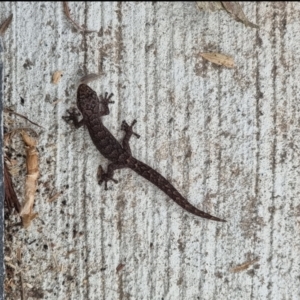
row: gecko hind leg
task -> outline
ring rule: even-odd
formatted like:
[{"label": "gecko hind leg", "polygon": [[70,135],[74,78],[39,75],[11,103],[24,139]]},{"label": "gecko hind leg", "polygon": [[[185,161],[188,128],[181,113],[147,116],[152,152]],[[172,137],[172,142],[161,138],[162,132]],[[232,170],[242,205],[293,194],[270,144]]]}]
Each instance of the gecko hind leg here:
[{"label": "gecko hind leg", "polygon": [[107,172],[105,173],[101,165],[98,168],[97,176],[98,184],[101,185],[104,181],[105,189],[106,190],[108,190],[107,186],[107,182],[109,181],[113,181],[114,183],[118,183],[118,181],[117,180],[113,178],[113,175],[115,170],[127,167],[127,165],[123,163],[110,163],[107,168]]},{"label": "gecko hind leg", "polygon": [[123,139],[122,144],[123,148],[129,153],[131,154],[131,150],[130,148],[129,141],[132,135],[134,135],[138,138],[140,138],[140,135],[134,132],[133,131],[132,129],[134,125],[135,125],[137,121],[135,119],[129,126],[125,120],[122,122],[121,129],[121,130],[125,131],[125,135]]},{"label": "gecko hind leg", "polygon": [[111,177],[110,174],[104,172],[104,171],[101,165],[99,165],[97,173],[97,177],[98,183],[100,186],[104,181],[105,189],[106,190],[108,190],[107,186],[107,182],[111,180],[112,181],[115,183],[118,183],[118,181]]}]

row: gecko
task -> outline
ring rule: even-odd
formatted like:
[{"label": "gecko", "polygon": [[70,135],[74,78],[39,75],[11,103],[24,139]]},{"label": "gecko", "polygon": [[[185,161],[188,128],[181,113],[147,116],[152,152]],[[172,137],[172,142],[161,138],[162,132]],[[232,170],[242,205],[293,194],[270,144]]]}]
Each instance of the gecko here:
[{"label": "gecko", "polygon": [[116,169],[128,168],[136,172],[136,173],[149,181],[161,190],[180,206],[190,213],[200,217],[215,221],[226,222],[225,220],[213,216],[198,209],[190,203],[178,191],[170,182],[159,173],[149,166],[133,157],[129,143],[132,134],[138,138],[141,136],[132,130],[137,121],[134,119],[130,126],[126,121],[122,122],[121,128],[125,133],[121,144],[104,125],[102,122],[102,117],[109,114],[109,104],[114,103],[111,99],[113,95],[107,93],[98,97],[96,92],[87,85],[83,83],[79,85],[77,92],[77,106],[83,118],[79,121],[78,118],[80,114],[75,108],[67,110],[68,115],[62,118],[67,122],[73,122],[75,129],[85,125],[95,146],[104,157],[110,161],[106,173],[100,164],[97,174],[98,185],[104,184],[105,191],[107,188],[107,182],[111,181],[118,184],[118,182],[113,176]]}]

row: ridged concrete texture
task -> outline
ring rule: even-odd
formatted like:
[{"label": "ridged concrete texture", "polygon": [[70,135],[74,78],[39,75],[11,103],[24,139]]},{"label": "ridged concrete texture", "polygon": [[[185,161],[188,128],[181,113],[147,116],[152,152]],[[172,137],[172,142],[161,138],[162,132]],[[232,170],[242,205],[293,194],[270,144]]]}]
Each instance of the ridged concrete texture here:
[{"label": "ridged concrete texture", "polygon": [[[251,22],[260,25],[258,31],[237,22],[225,12],[200,12],[194,2],[113,2],[69,3],[72,18],[81,26],[97,32],[78,32],[64,15],[62,2],[0,2],[1,21],[13,12],[13,22],[5,34],[5,105],[44,127],[35,129],[39,132],[40,176],[35,208],[39,215],[28,232],[21,229],[13,235],[12,258],[18,246],[22,247],[23,287],[28,296],[34,288],[43,292],[43,299],[173,299],[299,299],[300,229],[300,86],[300,4],[277,2],[242,3],[243,10]],[[121,121],[137,119],[135,130],[141,135],[140,139],[132,138],[131,143],[133,154],[168,178],[194,206],[226,220],[227,224],[209,221],[188,214],[154,186],[128,169],[116,171],[117,184],[110,183],[108,192],[97,184],[96,174],[99,163],[106,168],[107,162],[93,145],[86,129],[76,130],[61,120],[66,110],[76,104],[76,87],[80,78],[90,73],[99,73],[100,77],[89,85],[99,93],[113,92],[115,103],[110,106],[111,114],[103,118],[105,124],[118,139],[122,138]],[[198,55],[202,52],[220,52],[234,57],[236,68],[229,69],[211,64]],[[52,73],[62,70],[63,76],[57,85],[51,82]],[[24,177],[15,178],[18,194],[21,200]],[[24,151],[22,143],[14,143],[16,153]],[[29,128],[34,126],[16,117],[12,118]],[[52,202],[47,201],[55,194],[62,191],[62,195]],[[16,292],[21,287],[16,274]]]}]

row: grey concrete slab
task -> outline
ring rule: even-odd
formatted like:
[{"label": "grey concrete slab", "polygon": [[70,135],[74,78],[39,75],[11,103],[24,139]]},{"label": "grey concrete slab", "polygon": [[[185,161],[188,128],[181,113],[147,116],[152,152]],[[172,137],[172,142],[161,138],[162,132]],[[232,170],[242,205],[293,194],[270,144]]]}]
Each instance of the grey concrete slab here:
[{"label": "grey concrete slab", "polygon": [[[40,214],[28,231],[21,230],[13,235],[13,246],[22,248],[23,287],[28,295],[35,289],[42,290],[44,299],[299,299],[299,231],[300,203],[299,100],[300,56],[299,25],[300,5],[296,2],[242,2],[245,15],[261,29],[249,28],[235,21],[225,12],[199,12],[193,2],[83,2],[69,3],[72,16],[80,25],[96,32],[88,33],[78,32],[65,17],[61,2],[0,2],[1,17],[14,13],[13,22],[5,35],[5,106],[13,106],[15,110],[43,126],[39,136],[40,166],[39,191],[34,209]],[[98,93],[113,92],[115,96],[110,115],[104,117],[104,123],[119,140],[123,134],[120,130],[122,120],[137,120],[136,130],[142,138],[130,140],[134,155],[163,174],[198,208],[228,220],[225,224],[205,220],[186,213],[152,184],[127,169],[115,172],[120,184],[110,186],[107,192],[96,182],[97,165],[107,166],[107,162],[93,145],[86,129],[75,130],[61,119],[67,109],[76,104],[76,89],[80,76],[99,72],[100,78],[89,84]],[[202,59],[198,53],[210,51],[225,53],[233,57],[237,66],[233,69],[218,67]],[[59,70],[64,75],[57,85],[51,82],[52,73]],[[20,176],[15,184],[21,200],[24,178]],[[62,191],[62,195],[52,202],[47,201],[54,194]],[[19,284],[16,276],[14,289],[18,292]],[[120,264],[125,265],[120,271],[116,270]]]}]

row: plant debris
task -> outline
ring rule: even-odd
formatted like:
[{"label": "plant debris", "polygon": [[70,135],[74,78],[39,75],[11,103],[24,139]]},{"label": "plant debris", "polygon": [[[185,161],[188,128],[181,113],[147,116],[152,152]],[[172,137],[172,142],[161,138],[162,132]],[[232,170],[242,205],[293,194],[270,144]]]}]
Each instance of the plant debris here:
[{"label": "plant debris", "polygon": [[224,54],[211,52],[212,53],[200,53],[199,55],[203,57],[205,59],[215,64],[224,66],[228,68],[234,68],[235,66],[233,58]]},{"label": "plant debris", "polygon": [[86,84],[91,81],[98,79],[101,75],[99,74],[92,73],[87,75],[86,75],[82,77],[81,78],[79,82],[80,83],[84,83]]},{"label": "plant debris", "polygon": [[201,10],[210,11],[214,12],[218,10],[224,10],[233,17],[236,21],[240,22],[249,27],[254,28],[259,28],[259,26],[249,21],[245,14],[244,13],[241,6],[238,2],[197,2],[197,7]]},{"label": "plant debris", "polygon": [[53,73],[52,78],[52,82],[53,84],[57,84],[60,80],[63,75],[62,71],[57,71]]},{"label": "plant debris", "polygon": [[10,160],[6,157],[5,156],[4,169],[4,179],[5,195],[5,199],[6,209],[9,216],[12,212],[14,208],[17,213],[20,213],[21,207],[21,206],[15,191],[13,187],[12,179],[9,170],[8,164],[10,164]]},{"label": "plant debris", "polygon": [[48,200],[48,202],[51,202],[49,203],[56,201],[59,197],[60,196],[65,192],[63,191],[59,191],[61,192],[58,192],[51,196],[50,197]]},{"label": "plant debris", "polygon": [[28,121],[34,125],[39,127],[42,128],[43,128],[43,127],[34,122],[30,120],[25,116],[21,114],[17,113],[12,110],[8,108],[4,108],[4,112],[11,113],[20,117],[23,118]]},{"label": "plant debris", "polygon": [[117,266],[116,271],[117,272],[118,272],[122,270],[125,266],[126,265],[121,263]]},{"label": "plant debris", "polygon": [[23,131],[31,132],[31,134],[37,137],[39,135],[33,129],[26,127],[22,127],[11,130],[4,135],[4,145],[7,146],[8,146],[11,140],[15,134],[20,133]]},{"label": "plant debris", "polygon": [[31,220],[37,216],[37,214],[32,212],[33,205],[35,192],[37,188],[37,179],[39,175],[38,162],[38,153],[36,149],[36,141],[28,135],[25,131],[32,131],[36,135],[37,135],[35,131],[31,129],[27,128],[19,128],[5,134],[4,139],[4,144],[8,146],[12,138],[16,133],[20,132],[24,141],[27,155],[26,160],[27,172],[27,176],[25,186],[25,200],[23,205],[21,205],[14,189],[11,174],[16,175],[16,171],[14,165],[13,160],[9,159],[9,154],[5,154],[4,176],[5,192],[5,197],[6,209],[9,216],[14,208],[19,214],[22,220],[22,223],[25,228],[29,227]]},{"label": "plant debris", "polygon": [[231,269],[231,272],[236,273],[243,271],[249,268],[250,266],[259,261],[259,260],[257,257],[256,259],[248,261],[235,267]]},{"label": "plant debris", "polygon": [[97,31],[91,30],[87,30],[83,28],[76,22],[72,19],[69,6],[68,4],[69,3],[65,1],[63,2],[63,6],[64,14],[65,14],[67,18],[76,29],[81,32],[88,33],[96,32]]},{"label": "plant debris", "polygon": [[11,23],[13,16],[13,14],[11,14],[0,26],[0,36],[4,36],[5,33],[7,29]]},{"label": "plant debris", "polygon": [[213,2],[196,2],[196,4],[199,9],[199,10],[210,11],[214,12],[220,10],[224,10],[222,3],[223,2],[215,1]]},{"label": "plant debris", "polygon": [[22,219],[22,223],[25,228],[28,228],[30,225],[32,220],[37,217],[38,214],[33,212],[34,199],[37,186],[37,179],[39,175],[38,160],[38,153],[36,147],[37,143],[35,139],[31,138],[24,130],[21,133],[26,149],[26,161],[27,173],[25,187],[25,198],[24,203],[21,210],[20,215]]},{"label": "plant debris", "polygon": [[20,270],[19,272],[21,287],[21,300],[24,300],[25,298],[24,283],[22,273],[22,259],[21,248],[17,248],[17,254],[16,252],[17,260]]}]

